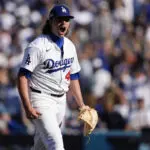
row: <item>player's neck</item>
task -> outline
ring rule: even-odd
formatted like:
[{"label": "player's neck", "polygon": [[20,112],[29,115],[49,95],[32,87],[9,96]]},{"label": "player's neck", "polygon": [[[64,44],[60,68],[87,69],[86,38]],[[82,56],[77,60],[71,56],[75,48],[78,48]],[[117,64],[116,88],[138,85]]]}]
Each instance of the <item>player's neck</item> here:
[{"label": "player's neck", "polygon": [[64,43],[64,38],[63,37],[59,37],[52,33],[51,32],[50,36],[52,40],[52,41],[56,43],[58,47],[62,48],[62,47]]}]

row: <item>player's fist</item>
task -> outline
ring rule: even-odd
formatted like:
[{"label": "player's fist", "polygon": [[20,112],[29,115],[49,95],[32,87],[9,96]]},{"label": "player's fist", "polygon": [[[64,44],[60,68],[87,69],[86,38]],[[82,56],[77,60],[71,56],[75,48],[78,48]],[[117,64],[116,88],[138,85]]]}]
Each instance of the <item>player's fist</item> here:
[{"label": "player's fist", "polygon": [[41,113],[34,108],[29,108],[31,109],[26,110],[26,115],[28,119],[38,119],[41,115]]}]

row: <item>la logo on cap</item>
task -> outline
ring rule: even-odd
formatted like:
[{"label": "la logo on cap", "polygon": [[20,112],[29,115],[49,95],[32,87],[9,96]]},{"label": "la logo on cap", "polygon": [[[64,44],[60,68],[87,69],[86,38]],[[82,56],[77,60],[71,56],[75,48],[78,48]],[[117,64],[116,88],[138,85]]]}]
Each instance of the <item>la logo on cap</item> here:
[{"label": "la logo on cap", "polygon": [[67,12],[65,8],[64,7],[60,7],[62,8],[62,12],[66,13]]}]

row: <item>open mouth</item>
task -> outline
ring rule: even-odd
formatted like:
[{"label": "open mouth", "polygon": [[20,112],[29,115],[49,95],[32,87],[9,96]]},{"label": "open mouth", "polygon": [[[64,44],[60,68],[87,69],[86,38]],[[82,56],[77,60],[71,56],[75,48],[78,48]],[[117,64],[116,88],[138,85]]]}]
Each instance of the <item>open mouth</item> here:
[{"label": "open mouth", "polygon": [[65,27],[61,27],[58,29],[62,32],[65,32],[66,28]]}]

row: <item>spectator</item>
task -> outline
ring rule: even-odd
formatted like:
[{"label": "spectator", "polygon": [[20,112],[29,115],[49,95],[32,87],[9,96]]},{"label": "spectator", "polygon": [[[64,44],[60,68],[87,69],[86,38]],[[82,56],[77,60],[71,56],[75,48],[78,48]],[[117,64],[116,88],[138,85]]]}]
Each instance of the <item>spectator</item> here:
[{"label": "spectator", "polygon": [[92,82],[93,72],[93,68],[91,60],[94,54],[93,47],[94,47],[92,43],[85,43],[84,45],[84,49],[81,54],[80,59],[80,64],[81,68],[80,77],[81,89],[83,92],[83,96],[86,101],[84,102],[91,106],[93,106],[92,91],[91,92],[92,88]]},{"label": "spectator", "polygon": [[129,120],[129,125],[130,123],[131,130],[139,131],[143,131],[141,130],[145,128],[150,128],[150,113],[149,109],[145,108],[144,103],[144,99],[142,98],[138,98],[137,101],[137,109],[135,111],[131,112]]},{"label": "spectator", "polygon": [[112,100],[113,96],[112,94],[108,92],[108,93],[106,92],[103,99],[104,99],[103,104],[103,111],[101,112],[99,112],[99,116],[102,122],[102,126],[109,130],[127,130],[129,128],[128,125],[127,121],[124,117],[123,118],[121,114],[114,110],[114,100],[113,98]]},{"label": "spectator", "polygon": [[97,14],[96,16],[91,24],[91,33],[92,39],[99,41],[100,41],[106,38],[110,37],[112,29],[112,17],[110,13],[109,5],[108,5],[107,1],[103,1],[99,2],[97,10]]},{"label": "spectator", "polygon": [[118,112],[124,119],[128,120],[128,118],[130,110],[129,103],[124,94],[122,89],[114,83],[112,81],[111,87],[112,91],[114,94],[113,99],[114,97],[114,110]]},{"label": "spectator", "polygon": [[2,52],[0,55],[0,133],[3,134],[10,134],[9,124],[11,120],[11,117],[5,105],[5,100],[7,96],[7,88],[9,83],[8,72],[8,63],[7,58]]},{"label": "spectator", "polygon": [[2,102],[0,102],[0,134],[7,135],[9,135],[11,133],[9,128],[9,124],[11,120],[11,117],[6,109],[6,108]]},{"label": "spectator", "polygon": [[103,64],[102,60],[98,58],[94,58],[94,60],[92,61],[94,73],[93,76],[92,80],[93,78],[93,83],[92,88],[93,96],[97,99],[98,99],[104,96],[104,94],[108,87],[109,88],[111,84],[111,76],[110,72],[109,72],[105,69],[103,68]]}]

